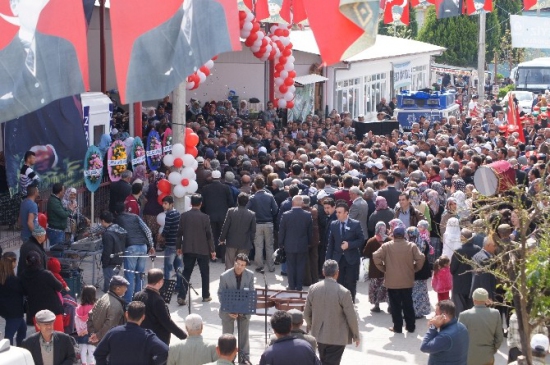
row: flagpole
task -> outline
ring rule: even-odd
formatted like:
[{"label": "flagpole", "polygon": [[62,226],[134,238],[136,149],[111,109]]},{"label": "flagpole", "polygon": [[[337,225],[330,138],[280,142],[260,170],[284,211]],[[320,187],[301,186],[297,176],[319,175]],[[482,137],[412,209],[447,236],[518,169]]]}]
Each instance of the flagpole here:
[{"label": "flagpole", "polygon": [[485,62],[486,40],[486,11],[482,8],[479,14],[479,34],[478,57],[478,65],[477,69],[478,75],[478,102],[483,105],[485,98]]}]

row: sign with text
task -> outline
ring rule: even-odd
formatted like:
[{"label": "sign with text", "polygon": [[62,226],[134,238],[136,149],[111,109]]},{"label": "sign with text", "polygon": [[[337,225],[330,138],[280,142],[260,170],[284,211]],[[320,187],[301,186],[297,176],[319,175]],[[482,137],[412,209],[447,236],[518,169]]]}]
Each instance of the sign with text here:
[{"label": "sign with text", "polygon": [[412,76],[411,61],[408,62],[396,64],[398,63],[393,63],[394,85],[394,89],[411,85],[412,80]]},{"label": "sign with text", "polygon": [[514,15],[510,15],[510,19],[512,40],[512,47],[517,48],[532,48],[541,49],[550,48],[550,18]]}]

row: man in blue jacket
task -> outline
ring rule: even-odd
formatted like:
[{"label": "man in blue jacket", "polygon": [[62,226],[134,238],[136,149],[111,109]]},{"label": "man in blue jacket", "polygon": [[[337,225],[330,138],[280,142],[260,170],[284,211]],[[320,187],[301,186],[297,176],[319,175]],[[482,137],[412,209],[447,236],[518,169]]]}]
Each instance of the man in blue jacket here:
[{"label": "man in blue jacket", "polygon": [[148,365],[153,364],[157,365],[166,364],[168,356],[168,345],[163,342],[157,337],[153,331],[139,327],[145,318],[145,303],[138,301],[134,301],[129,304],[125,315],[127,320],[126,324],[112,328],[103,338],[98,345],[94,353],[97,365],[118,364]]},{"label": "man in blue jacket", "polygon": [[429,354],[428,365],[441,365],[445,364],[466,365],[468,356],[469,336],[467,329],[462,323],[458,322],[455,316],[455,307],[453,302],[449,300],[443,300],[436,305],[436,314],[428,323],[430,327],[423,340],[420,349],[421,351]]}]

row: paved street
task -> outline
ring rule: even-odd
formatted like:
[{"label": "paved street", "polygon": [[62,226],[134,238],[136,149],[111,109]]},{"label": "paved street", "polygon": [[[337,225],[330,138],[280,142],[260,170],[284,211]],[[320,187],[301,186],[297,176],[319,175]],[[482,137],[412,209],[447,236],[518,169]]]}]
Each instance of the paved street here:
[{"label": "paved street", "polygon": [[[359,326],[361,333],[361,344],[357,348],[353,345],[349,345],[344,353],[342,364],[360,364],[367,360],[372,364],[380,363],[385,365],[402,364],[426,364],[428,356],[419,351],[420,344],[427,327],[427,319],[417,321],[417,329],[415,333],[394,334],[387,329],[392,325],[390,315],[386,313],[387,305],[382,305],[383,312],[375,314],[370,313],[371,306],[368,302],[368,283],[358,283],[357,301],[356,306],[359,317]],[[216,341],[221,333],[221,321],[218,316],[219,301],[216,295],[220,275],[223,271],[224,265],[220,263],[212,263],[210,267],[210,289],[213,299],[211,303],[202,303],[199,270],[196,266],[191,279],[191,284],[195,287],[200,296],[192,295],[191,312],[200,314],[206,322],[203,335],[207,340]],[[260,356],[265,347],[264,324],[264,317],[254,315],[251,320],[250,333],[251,361],[255,364],[259,363]],[[187,306],[177,306],[175,294],[169,306],[174,321],[183,327],[184,319],[188,312]],[[286,278],[280,275],[280,266],[275,273],[265,273],[270,289],[283,289],[287,285]],[[496,357],[495,365],[505,365],[508,350],[505,340]],[[91,283],[91,264],[86,263],[81,266],[85,271],[84,279],[87,283]],[[256,285],[263,287],[263,278],[261,274],[255,273]],[[432,304],[436,302],[437,297],[435,292],[430,291],[430,297]],[[162,267],[162,259],[158,258],[154,263],[156,267]],[[3,333],[4,323],[0,317],[0,329]],[[272,333],[268,321],[268,336]],[[152,264],[148,259],[147,267],[151,268]],[[98,290],[98,297],[103,293]],[[172,341],[178,341],[174,336]]]}]

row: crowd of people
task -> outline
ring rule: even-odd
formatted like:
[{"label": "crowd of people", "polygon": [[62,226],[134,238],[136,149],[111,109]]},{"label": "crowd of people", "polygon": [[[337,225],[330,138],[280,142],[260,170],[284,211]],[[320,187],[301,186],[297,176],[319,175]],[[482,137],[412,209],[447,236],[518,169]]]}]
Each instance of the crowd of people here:
[{"label": "crowd of people", "polygon": [[[85,348],[100,365],[109,356],[134,356],[137,364],[145,358],[168,359],[169,364],[192,363],[181,360],[202,330],[202,322],[195,316],[186,318],[186,332],[173,323],[159,293],[163,283],[177,272],[177,304],[187,305],[188,283],[195,265],[199,266],[203,302],[211,301],[209,266],[219,261],[226,266],[217,291],[221,301],[225,289],[253,290],[254,272],[246,267],[252,262],[257,273],[280,271],[287,279],[287,290],[309,290],[301,321],[298,314],[277,313],[270,319],[277,338],[259,363],[272,363],[277,356],[289,356],[292,347],[307,364],[319,361],[308,341],[294,344],[292,323],[306,321],[322,364],[339,364],[346,344],[361,342],[354,308],[358,280],[369,281],[368,298],[375,316],[386,302],[393,333],[416,332],[416,320],[436,311],[420,349],[430,355],[430,364],[443,364],[458,358],[457,364],[490,364],[503,339],[507,335],[510,363],[526,352],[518,341],[517,320],[495,273],[481,267],[498,270],[494,257],[520,237],[520,210],[535,206],[547,216],[550,207],[547,196],[550,179],[547,168],[550,131],[544,118],[524,121],[524,141],[517,130],[508,130],[504,112],[486,109],[479,117],[468,112],[436,121],[418,120],[407,133],[396,129],[388,135],[356,135],[352,115],[333,111],[327,116],[310,115],[304,120],[288,121],[270,102],[265,111],[252,120],[245,101],[236,108],[229,101],[200,103],[193,99],[187,109],[187,124],[199,137],[196,177],[199,190],[190,197],[191,210],[178,213],[172,196],[157,200],[157,185],[169,169],[148,172],[143,168],[123,172],[120,181],[111,184],[109,210],[100,214],[103,251],[104,297],[85,300],[77,310],[78,338],[98,349]],[[19,304],[5,336],[20,344],[26,336],[22,323],[24,295],[28,303],[27,320],[51,324],[62,332],[62,283],[46,269],[49,260],[43,247],[46,231],[40,226],[35,201],[38,191],[30,153],[21,172],[27,195],[21,204],[22,246],[15,275],[13,254],[3,254],[0,285],[2,309],[7,299]],[[507,161],[514,172],[522,207],[499,203],[488,213],[479,213],[484,204],[472,178],[477,170],[496,161]],[[72,237],[71,220],[81,220],[71,190],[55,183],[48,204],[48,238],[51,246]],[[217,347],[211,344],[201,350],[209,359],[237,356],[242,364],[250,361],[248,338],[249,315],[219,311],[224,333],[233,333],[236,320],[239,324],[239,344],[234,337],[222,335]],[[145,134],[154,129],[161,133],[171,126],[171,103],[166,98],[143,116]],[[542,324],[533,329],[534,354],[540,358],[548,351],[548,329]],[[164,269],[147,272],[146,287],[141,286],[147,254],[165,250]],[[544,219],[533,221],[528,229],[530,250],[537,247]],[[136,349],[119,345],[128,338],[150,338],[150,346]],[[430,280],[439,302],[431,303],[428,295]],[[116,132],[111,138],[126,138],[123,123]],[[186,341],[169,346],[171,334]],[[391,106],[382,105],[379,114],[390,114]],[[161,211],[166,213],[162,227],[156,219]],[[371,261],[364,269],[362,257]],[[123,269],[124,277],[115,274]]]}]

